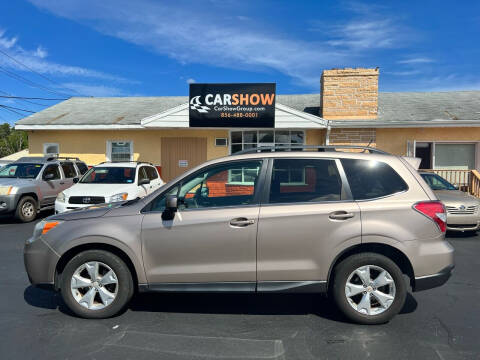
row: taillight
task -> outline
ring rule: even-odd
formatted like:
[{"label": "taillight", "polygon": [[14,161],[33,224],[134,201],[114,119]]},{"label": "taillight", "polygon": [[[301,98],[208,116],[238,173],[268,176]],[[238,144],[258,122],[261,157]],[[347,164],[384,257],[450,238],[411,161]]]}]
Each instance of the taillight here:
[{"label": "taillight", "polygon": [[439,201],[426,201],[420,202],[414,204],[413,208],[424,215],[433,220],[438,226],[441,232],[446,232],[446,211],[444,205]]}]

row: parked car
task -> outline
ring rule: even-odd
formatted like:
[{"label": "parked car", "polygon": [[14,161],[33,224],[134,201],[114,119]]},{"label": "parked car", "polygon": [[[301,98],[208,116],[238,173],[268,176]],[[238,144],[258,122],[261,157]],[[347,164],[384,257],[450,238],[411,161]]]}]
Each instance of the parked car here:
[{"label": "parked car", "polygon": [[0,213],[13,213],[17,219],[23,222],[29,222],[35,219],[38,212],[48,209],[52,209],[58,193],[72,186],[74,178],[81,176],[87,170],[87,166],[77,158],[41,157],[24,157],[16,161],[6,165],[0,169]]},{"label": "parked car", "polygon": [[440,176],[434,173],[428,172],[421,172],[422,177],[434,192],[439,199],[444,203],[447,213],[447,230],[452,231],[458,231],[465,232],[469,231],[474,232],[480,229],[480,203],[479,199],[465,192],[461,191],[456,187]]},{"label": "parked car", "polygon": [[125,307],[136,290],[163,292],[179,291],[188,292],[328,292],[341,311],[351,320],[365,324],[385,323],[401,310],[406,299],[408,284],[415,292],[439,286],[447,281],[453,267],[453,249],[445,239],[445,208],[414,168],[404,159],[383,153],[325,152],[292,151],[243,154],[212,160],[185,173],[144,198],[56,215],[39,222],[25,246],[25,265],[31,283],[59,290],[67,306],[77,315],[87,318],[103,318],[115,315]]},{"label": "parked car", "polygon": [[58,194],[55,204],[55,213],[62,213],[67,211],[104,203],[111,203],[134,199],[138,197],[144,197],[157,189],[164,184],[157,170],[152,164],[140,162],[116,162],[114,163],[102,163],[92,168],[72,187]]}]

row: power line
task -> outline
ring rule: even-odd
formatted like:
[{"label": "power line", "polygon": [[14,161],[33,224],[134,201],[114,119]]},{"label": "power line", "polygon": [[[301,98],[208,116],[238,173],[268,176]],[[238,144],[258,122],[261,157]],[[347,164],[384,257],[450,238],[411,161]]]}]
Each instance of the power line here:
[{"label": "power line", "polygon": [[13,78],[21,82],[23,82],[29,85],[43,90],[57,95],[64,96],[69,94],[67,94],[58,92],[50,89],[34,82],[20,75],[14,73],[5,69],[5,68],[0,66],[0,72],[4,73],[8,76]]},{"label": "power line", "polygon": [[35,113],[35,111],[28,110],[19,108],[6,105],[0,104],[0,107],[11,109],[12,109],[25,112],[31,113]]},{"label": "power line", "polygon": [[[14,96],[8,95],[9,96],[4,96],[0,95],[0,98],[7,98],[25,100],[25,99],[30,100],[42,100],[59,101],[68,100],[68,98],[51,98],[33,97]],[[0,91],[1,93],[5,93],[6,92]]]},{"label": "power line", "polygon": [[77,93],[77,94],[82,96],[82,94],[77,91],[73,89],[68,88],[64,86],[58,82],[53,80],[46,76],[36,71],[30,67],[26,65],[12,56],[1,50],[0,49],[0,53],[6,56],[13,61],[27,69],[41,77],[52,83],[60,86],[67,90]]},{"label": "power line", "polygon": [[27,103],[35,105],[44,107],[49,106],[46,104],[38,103],[33,101],[27,100],[25,99],[27,98],[19,97],[18,98],[18,99],[13,95],[7,92],[0,90],[0,93],[7,95],[8,96],[0,96],[0,98],[10,98]]},{"label": "power line", "polygon": [[14,110],[8,108],[1,105],[0,104],[0,109],[6,110],[13,113],[17,114],[21,116],[25,116],[25,114],[23,114]]}]

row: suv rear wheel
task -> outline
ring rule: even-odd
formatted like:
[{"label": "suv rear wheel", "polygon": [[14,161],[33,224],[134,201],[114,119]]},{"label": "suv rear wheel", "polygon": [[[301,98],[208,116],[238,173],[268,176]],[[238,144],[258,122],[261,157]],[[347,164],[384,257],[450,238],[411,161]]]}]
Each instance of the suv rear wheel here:
[{"label": "suv rear wheel", "polygon": [[363,324],[378,324],[387,322],[392,318],[402,309],[406,299],[407,289],[403,274],[397,265],[390,259],[382,255],[374,253],[363,253],[350,256],[336,266],[334,271],[333,295],[337,306],[346,317],[355,322]]},{"label": "suv rear wheel", "polygon": [[19,201],[15,213],[15,218],[19,220],[24,223],[34,221],[37,215],[37,202],[33,197],[29,196],[23,196]]},{"label": "suv rear wheel", "polygon": [[61,291],[62,297],[67,306],[77,315],[84,318],[107,318],[116,315],[127,305],[133,294],[134,288],[131,274],[127,265],[117,256],[109,252],[101,250],[89,250],[78,254],[68,262],[62,274],[61,281]]}]

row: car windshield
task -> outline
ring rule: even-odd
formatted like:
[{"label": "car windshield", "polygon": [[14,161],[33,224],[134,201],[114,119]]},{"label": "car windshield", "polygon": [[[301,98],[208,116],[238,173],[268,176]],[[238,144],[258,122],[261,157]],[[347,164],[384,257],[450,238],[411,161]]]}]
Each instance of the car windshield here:
[{"label": "car windshield", "polygon": [[457,190],[454,185],[453,185],[443,178],[436,174],[421,174],[424,180],[425,180],[432,190]]},{"label": "car windshield", "polygon": [[80,183],[85,183],[110,184],[123,184],[134,183],[135,180],[136,168],[132,167],[93,167],[81,178]]},{"label": "car windshield", "polygon": [[11,163],[0,169],[0,178],[19,178],[32,179],[36,178],[43,166],[42,164],[28,163]]}]

